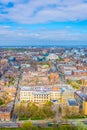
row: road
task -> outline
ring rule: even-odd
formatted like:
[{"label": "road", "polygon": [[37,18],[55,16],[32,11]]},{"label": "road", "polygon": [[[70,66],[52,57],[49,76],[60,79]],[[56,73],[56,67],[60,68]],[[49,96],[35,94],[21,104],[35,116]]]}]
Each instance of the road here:
[{"label": "road", "polygon": [[[59,121],[58,119],[56,123],[61,124],[71,124],[73,126],[77,125],[77,123],[82,122],[86,125],[87,125],[87,118],[85,119],[70,119],[72,120],[68,119],[67,121],[63,121],[63,119],[60,123],[60,119]],[[28,121],[33,123],[33,125],[38,126],[44,127],[48,127],[48,123],[52,123],[56,122],[52,119],[47,119],[49,120],[28,120]],[[18,128],[18,124],[21,124],[25,122],[26,121],[21,121],[13,122],[9,121],[11,122],[0,122],[0,128]],[[58,118],[57,116],[56,120]]]},{"label": "road", "polygon": [[17,91],[15,96],[14,107],[12,116],[12,120],[15,122],[17,118],[17,113],[14,112],[15,108],[18,103],[19,99],[19,88],[20,90],[19,86],[21,78],[22,73],[20,69],[20,73],[17,85]]},{"label": "road", "polygon": [[54,102],[54,103],[53,107],[52,107],[55,112],[56,112],[55,117],[55,121],[57,124],[60,120],[60,116],[58,112],[58,106],[59,106],[58,102]]},{"label": "road", "polygon": [[[26,121],[24,120],[25,121],[21,121],[11,122],[13,121],[6,122],[4,121],[5,122],[0,122],[0,128],[18,128],[18,124],[22,124]],[[47,127],[48,123],[53,122],[55,121],[52,119],[47,119],[49,120],[45,119],[47,120],[29,120],[26,122],[32,122],[34,126],[35,125],[36,126],[40,126]]]},{"label": "road", "polygon": [[[56,123],[60,122],[61,118],[60,116],[61,116],[59,112],[58,111],[59,104],[58,101],[54,103],[54,109],[56,112],[55,119]],[[65,84],[65,81],[61,71],[60,70],[59,66],[57,65],[57,61],[54,65],[56,68],[58,72],[58,74],[60,78],[60,83],[62,87],[62,84]]]},{"label": "road", "polygon": [[18,128],[18,124],[14,122],[0,122],[0,128]]}]

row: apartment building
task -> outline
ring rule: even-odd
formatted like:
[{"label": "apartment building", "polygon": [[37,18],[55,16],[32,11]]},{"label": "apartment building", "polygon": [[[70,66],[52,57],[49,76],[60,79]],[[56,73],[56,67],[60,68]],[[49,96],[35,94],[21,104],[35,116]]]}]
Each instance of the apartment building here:
[{"label": "apartment building", "polygon": [[57,90],[58,89],[53,90],[53,88],[38,87],[34,87],[36,88],[32,87],[34,88],[27,86],[29,87],[24,87],[26,86],[20,88],[20,101],[24,101],[22,100],[26,101],[35,102],[44,102],[52,100],[56,100],[60,99],[60,90],[59,89]]},{"label": "apartment building", "polygon": [[62,99],[62,103],[65,104],[66,104],[68,98],[74,98],[74,90],[70,88],[69,89],[68,85],[63,93],[61,93],[62,90],[63,89],[58,86],[53,86],[55,87],[51,86],[34,86],[36,87],[32,86],[34,87],[26,86],[21,86],[20,89],[20,101],[24,101],[22,100],[32,102],[36,102],[40,103],[38,102],[54,101],[58,101],[60,102],[61,97]]}]

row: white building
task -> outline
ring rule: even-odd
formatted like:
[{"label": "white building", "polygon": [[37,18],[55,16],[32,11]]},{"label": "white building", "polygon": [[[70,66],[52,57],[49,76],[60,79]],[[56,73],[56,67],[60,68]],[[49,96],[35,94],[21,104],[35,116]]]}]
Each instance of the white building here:
[{"label": "white building", "polygon": [[46,57],[46,60],[55,60],[60,58],[55,54],[52,53],[50,54]]}]

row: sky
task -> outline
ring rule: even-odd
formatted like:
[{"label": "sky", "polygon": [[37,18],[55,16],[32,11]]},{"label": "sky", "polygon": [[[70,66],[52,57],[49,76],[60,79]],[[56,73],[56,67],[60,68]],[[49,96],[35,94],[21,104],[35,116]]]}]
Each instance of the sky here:
[{"label": "sky", "polygon": [[38,45],[65,45],[69,46],[76,45],[76,46],[83,45],[87,45],[87,0],[0,0],[0,46],[19,46]]}]

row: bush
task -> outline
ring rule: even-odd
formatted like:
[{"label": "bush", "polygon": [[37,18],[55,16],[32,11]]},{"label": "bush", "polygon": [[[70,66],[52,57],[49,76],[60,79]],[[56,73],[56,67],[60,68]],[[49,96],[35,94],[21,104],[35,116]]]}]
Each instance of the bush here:
[{"label": "bush", "polygon": [[19,118],[19,121],[24,120],[28,120],[30,118]]},{"label": "bush", "polygon": [[35,118],[31,118],[31,120],[43,120],[44,118],[37,117]]}]

